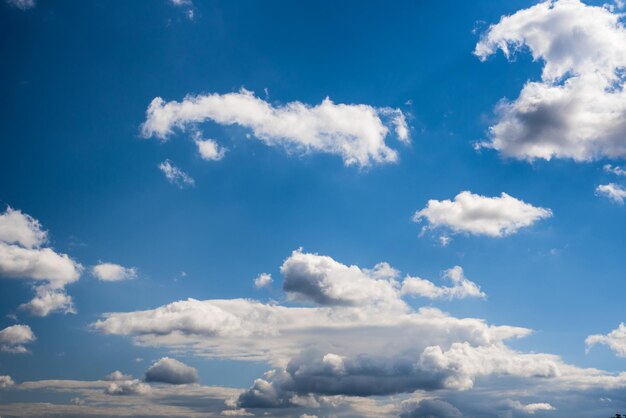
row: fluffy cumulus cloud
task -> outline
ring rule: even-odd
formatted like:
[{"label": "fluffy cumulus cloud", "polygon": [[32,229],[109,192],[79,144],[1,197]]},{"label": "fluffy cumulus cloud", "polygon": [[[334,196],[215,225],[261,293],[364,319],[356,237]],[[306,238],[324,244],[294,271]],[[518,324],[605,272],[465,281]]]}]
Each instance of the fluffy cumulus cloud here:
[{"label": "fluffy cumulus cloud", "polygon": [[272,285],[273,280],[271,275],[267,273],[261,273],[254,279],[254,283],[255,287],[259,289],[259,288],[268,287]]},{"label": "fluffy cumulus cloud", "polygon": [[195,186],[195,180],[190,176],[182,170],[176,166],[169,160],[165,160],[158,165],[159,170],[164,174],[166,178],[170,183],[175,185],[180,188],[191,187]]},{"label": "fluffy cumulus cloud", "polygon": [[[318,152],[339,155],[346,165],[368,166],[372,164],[392,163],[398,160],[398,153],[385,143],[391,127],[399,141],[409,142],[409,134],[405,116],[399,109],[377,108],[367,105],[336,104],[327,97],[320,105],[311,106],[298,101],[276,106],[256,96],[251,92],[243,89],[236,93],[188,96],[181,102],[174,101],[166,102],[160,97],[155,98],[147,109],[146,120],[142,126],[142,132],[145,137],[155,136],[164,139],[171,135],[176,128],[183,130],[207,121],[223,125],[238,125],[252,130],[255,137],[270,146],[281,146],[290,151],[301,153]],[[205,148],[213,148],[212,143]]]},{"label": "fluffy cumulus cloud", "polygon": [[7,4],[11,6],[22,10],[26,10],[34,8],[36,5],[35,0],[6,0]]},{"label": "fluffy cumulus cloud", "polygon": [[131,380],[116,381],[109,384],[105,390],[105,394],[116,396],[146,395],[151,392],[151,387],[147,384],[140,381],[140,380],[135,379]]},{"label": "fluffy cumulus cloud", "polygon": [[20,309],[24,310],[34,316],[44,317],[53,312],[76,313],[76,311],[71,296],[67,295],[64,290],[55,289],[48,286],[39,286],[35,288],[36,296],[30,301],[20,305]]},{"label": "fluffy cumulus cloud", "polygon": [[0,389],[5,389],[14,386],[15,384],[13,380],[10,376],[6,375],[0,375]]},{"label": "fluffy cumulus cloud", "polygon": [[532,225],[538,221],[552,216],[552,211],[541,207],[537,207],[504,193],[497,197],[487,197],[472,193],[468,191],[464,191],[456,195],[454,200],[429,200],[426,207],[416,212],[413,217],[414,222],[426,221],[425,230],[439,228],[444,228],[453,233],[466,233],[474,235],[485,235],[491,237],[503,237],[516,233],[521,229]]},{"label": "fluffy cumulus cloud", "polygon": [[28,249],[37,248],[47,242],[47,232],[42,227],[39,221],[35,219],[31,216],[23,213],[19,210],[14,210],[9,206],[4,213],[0,214],[0,241],[9,244],[18,244],[23,247]]},{"label": "fluffy cumulus cloud", "polygon": [[137,269],[133,267],[126,267],[113,263],[104,262],[99,264],[92,267],[92,273],[98,280],[105,281],[118,281],[134,279],[137,277]]},{"label": "fluffy cumulus cloud", "polygon": [[9,207],[4,213],[0,214],[0,277],[29,280],[35,282],[36,297],[28,303],[22,305],[21,307],[34,315],[45,316],[52,312],[61,311],[68,313],[74,312],[72,300],[65,292],[65,286],[79,279],[82,271],[82,266],[65,254],[58,253],[51,248],[45,246],[47,242],[47,233],[38,221],[31,216]]},{"label": "fluffy cumulus cloud", "polygon": [[146,373],[146,382],[157,382],[173,384],[184,384],[197,383],[199,380],[198,371],[194,368],[187,365],[175,359],[167,357],[164,357],[159,360],[149,367]]},{"label": "fluffy cumulus cloud", "polygon": [[605,197],[609,199],[613,202],[619,205],[623,205],[626,197],[626,189],[620,185],[612,182],[607,184],[597,186],[596,191],[597,195]]},{"label": "fluffy cumulus cloud", "polygon": [[585,341],[587,349],[599,344],[605,345],[615,352],[618,357],[626,357],[626,326],[621,322],[617,329],[614,330],[605,335],[600,334],[588,336]]},{"label": "fluffy cumulus cloud", "polygon": [[362,269],[357,266],[347,266],[334,260],[330,257],[304,253],[300,250],[296,250],[285,261],[281,267],[281,272],[284,277],[284,283],[283,288],[292,299],[307,301],[326,306],[336,305],[353,306],[368,304],[375,306],[380,305],[396,305],[403,306],[403,302],[399,299],[397,289],[398,285],[396,278],[400,273],[386,263],[380,263],[370,270]]},{"label": "fluffy cumulus cloud", "polygon": [[535,61],[540,61],[544,64],[540,81],[527,81],[516,100],[502,100],[496,108],[498,120],[490,129],[488,140],[480,145],[498,150],[503,155],[525,160],[560,158],[568,158],[578,161],[587,161],[603,158],[626,158],[626,124],[623,117],[626,112],[626,92],[623,88],[623,69],[626,65],[626,31],[621,21],[621,15],[608,7],[587,5],[577,0],[549,0],[504,17],[497,24],[491,25],[473,51],[482,61],[500,49],[508,59],[519,51],[528,50]]},{"label": "fluffy cumulus cloud", "polygon": [[200,157],[205,160],[212,161],[217,161],[222,159],[225,155],[226,149],[220,146],[215,140],[211,139],[203,139],[200,132],[196,132],[194,135],[194,143],[196,144]]},{"label": "fluffy cumulus cloud", "polygon": [[0,330],[0,351],[11,353],[27,353],[28,351],[26,345],[36,340],[35,336],[31,329],[28,325],[14,325]]},{"label": "fluffy cumulus cloud", "polygon": [[419,296],[432,299],[463,299],[469,297],[486,298],[486,294],[482,292],[479,286],[465,277],[463,270],[459,265],[445,271],[443,277],[451,282],[453,286],[447,287],[439,287],[430,281],[417,277],[410,277],[405,278],[402,284],[401,292],[408,295]]}]

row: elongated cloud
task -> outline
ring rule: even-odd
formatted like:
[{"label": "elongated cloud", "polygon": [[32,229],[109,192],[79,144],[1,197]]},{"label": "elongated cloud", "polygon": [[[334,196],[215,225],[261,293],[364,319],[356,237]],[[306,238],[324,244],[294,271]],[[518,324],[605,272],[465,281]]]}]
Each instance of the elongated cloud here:
[{"label": "elongated cloud", "polygon": [[184,384],[197,383],[199,380],[198,371],[194,368],[187,365],[175,359],[167,357],[164,357],[153,364],[146,372],[146,382],[159,382],[173,384]]},{"label": "elongated cloud", "polygon": [[65,286],[79,280],[83,267],[66,254],[57,253],[51,248],[43,247],[47,242],[47,233],[38,221],[31,216],[9,207],[4,213],[0,214],[0,277],[35,281],[36,298],[20,307],[37,316],[46,316],[52,312],[61,311],[67,313],[75,312],[71,297],[65,293]]},{"label": "elongated cloud", "polygon": [[448,287],[439,287],[430,281],[416,277],[408,277],[403,281],[401,290],[402,294],[425,297],[431,299],[462,299],[470,297],[486,298],[486,294],[482,292],[479,286],[465,277],[463,270],[460,266],[456,266],[444,272],[444,278],[452,281],[452,286]]},{"label": "elongated cloud", "polygon": [[597,186],[596,191],[597,195],[605,197],[618,204],[623,206],[626,195],[626,189],[618,184],[614,183],[610,183],[606,184]]},{"label": "elongated cloud", "polygon": [[617,329],[614,330],[605,335],[599,334],[588,336],[585,341],[588,350],[594,346],[599,344],[608,346],[613,351],[620,357],[626,357],[626,327],[624,323],[620,323]]},{"label": "elongated cloud", "polygon": [[25,345],[31,343],[37,339],[28,325],[14,325],[0,330],[0,351],[11,353],[27,353],[28,351]]},{"label": "elongated cloud", "polygon": [[137,269],[133,267],[125,267],[118,264],[112,263],[101,263],[92,267],[92,274],[98,279],[102,281],[118,281],[134,279],[137,277]]},{"label": "elongated cloud", "polygon": [[[335,104],[327,97],[320,105],[312,106],[297,101],[280,106],[275,106],[257,97],[250,91],[242,90],[236,93],[188,96],[181,102],[166,102],[160,97],[155,98],[147,109],[146,120],[142,126],[143,137],[156,137],[164,139],[171,135],[176,128],[182,130],[209,120],[222,125],[238,125],[252,130],[254,136],[270,146],[284,146],[287,150],[301,153],[318,152],[339,155],[346,165],[368,166],[372,164],[392,163],[398,160],[397,152],[386,145],[385,140],[391,127],[400,141],[409,142],[409,135],[404,114],[399,109],[380,108],[364,105]],[[207,149],[210,145],[199,144]],[[211,150],[210,155],[217,155]]]},{"label": "elongated cloud", "polygon": [[427,206],[414,214],[413,221],[419,222],[424,220],[428,222],[428,228],[445,228],[454,233],[466,233],[474,235],[484,235],[492,237],[503,237],[516,233],[520,229],[531,226],[538,221],[552,216],[551,210],[531,205],[504,193],[497,197],[487,197],[472,193],[468,191],[463,191],[456,196],[453,201],[449,200],[429,200]]},{"label": "elongated cloud", "polygon": [[36,5],[35,0],[6,0],[6,3],[14,7],[25,11],[26,10],[34,8]]},{"label": "elongated cloud", "polygon": [[626,31],[620,19],[621,15],[607,7],[589,6],[577,0],[559,0],[544,2],[502,18],[499,23],[491,26],[473,51],[482,61],[500,49],[508,58],[527,47],[534,60],[543,62],[541,81],[527,81],[518,98],[512,101],[504,100],[496,107],[497,123],[489,128],[489,140],[480,145],[498,150],[503,155],[526,160],[560,158],[570,158],[577,161],[587,161],[603,158],[626,158],[626,124],[623,117],[626,112],[626,92],[621,71],[626,65]]},{"label": "elongated cloud", "polygon": [[158,165],[159,170],[164,174],[166,178],[171,184],[175,184],[179,188],[191,187],[195,186],[195,180],[185,172],[176,166],[169,160],[165,160]]}]

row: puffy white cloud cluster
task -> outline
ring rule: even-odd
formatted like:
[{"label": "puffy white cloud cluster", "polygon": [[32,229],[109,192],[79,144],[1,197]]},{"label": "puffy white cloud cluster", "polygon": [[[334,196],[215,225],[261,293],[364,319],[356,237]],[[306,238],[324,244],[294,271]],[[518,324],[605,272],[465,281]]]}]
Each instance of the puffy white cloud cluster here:
[{"label": "puffy white cloud cluster", "polygon": [[402,294],[425,297],[431,299],[461,299],[469,297],[486,298],[486,294],[482,291],[478,285],[465,277],[463,270],[459,265],[445,271],[443,277],[451,281],[453,286],[447,287],[439,287],[430,281],[417,277],[408,277],[404,279],[401,290]]},{"label": "puffy white cloud cluster", "polygon": [[[556,355],[519,352],[506,345],[508,340],[527,336],[532,331],[519,327],[490,325],[479,319],[454,317],[435,308],[412,309],[401,297],[412,292],[428,297],[484,296],[480,289],[464,277],[462,268],[454,267],[443,274],[454,286],[440,288],[419,282],[417,287],[410,276],[401,281],[399,272],[384,262],[371,269],[345,265],[329,257],[296,250],[281,265],[285,290],[292,301],[303,301],[308,306],[287,306],[244,299],[218,300],[185,300],[144,311],[107,314],[92,326],[101,333],[131,336],[137,344],[190,351],[200,356],[240,360],[267,361],[274,366],[232,402],[230,412],[245,408],[246,413],[278,408],[318,407],[338,397],[363,397],[410,393],[461,393],[487,383],[498,386],[501,378],[505,382],[516,378],[516,385],[529,388],[525,393],[532,396],[528,401],[493,399],[487,403],[492,410],[480,416],[500,416],[504,411],[513,416],[551,410],[552,404],[538,397],[550,390],[559,393],[571,391],[626,391],[626,374],[616,375],[594,369],[582,369],[565,363]],[[396,406],[384,413],[407,414],[441,405],[427,402],[403,412]],[[151,380],[174,382],[168,377]]]},{"label": "puffy white cloud cluster", "polygon": [[134,395],[138,396],[150,394],[151,390],[151,386],[147,384],[140,381],[140,380],[135,379],[133,380],[125,380],[117,381],[110,383],[106,389],[105,388],[105,393],[109,395],[120,396],[129,396]]},{"label": "puffy white cloud cluster", "polygon": [[36,340],[35,334],[32,331],[28,325],[13,325],[0,330],[0,351],[11,353],[27,353],[28,351],[25,345],[31,343]]},{"label": "puffy white cloud cluster", "polygon": [[118,281],[134,279],[137,277],[137,269],[133,267],[125,267],[121,265],[113,263],[104,262],[99,264],[92,267],[92,273],[98,280],[105,281]]},{"label": "puffy white cloud cluster", "polygon": [[521,229],[532,225],[538,221],[552,216],[552,210],[534,206],[503,192],[499,197],[488,197],[476,194],[469,191],[463,191],[456,195],[454,200],[429,200],[426,207],[416,212],[412,218],[416,223],[425,220],[428,224],[425,229],[444,228],[453,233],[466,233],[474,235],[485,235],[491,237],[503,237],[516,233]]},{"label": "puffy white cloud cluster", "polygon": [[199,380],[198,371],[194,368],[187,365],[175,359],[167,357],[164,357],[152,364],[146,372],[146,382],[157,382],[173,384],[184,384],[197,383]]},{"label": "puffy white cloud cluster", "polygon": [[527,47],[534,60],[543,62],[541,81],[528,81],[514,101],[502,100],[496,108],[498,122],[489,129],[489,140],[479,145],[499,150],[503,155],[526,160],[560,158],[568,158],[578,161],[588,161],[603,158],[626,158],[626,124],[623,118],[626,110],[623,70],[626,66],[626,33],[619,13],[608,7],[587,5],[577,0],[548,0],[505,17],[488,29],[473,52],[483,61],[499,49],[508,57]]},{"label": "puffy white cloud cluster", "polygon": [[203,139],[200,132],[196,132],[193,137],[194,142],[197,146],[198,152],[201,158],[208,161],[216,161],[220,160],[224,157],[227,150],[219,145],[215,140],[211,139]]},{"label": "puffy white cloud cluster", "polygon": [[273,280],[271,275],[267,273],[260,273],[254,280],[254,284],[257,289],[258,289],[271,286]]},{"label": "puffy white cloud cluster", "polygon": [[403,308],[405,304],[398,297],[398,284],[396,280],[400,273],[386,263],[381,263],[375,266],[372,270],[362,269],[357,266],[347,266],[334,260],[330,257],[304,253],[300,250],[296,250],[285,261],[281,267],[281,272],[284,278],[283,288],[291,299],[311,302],[324,306],[361,306],[367,304],[373,306],[384,305],[387,309],[395,306]]},{"label": "puffy white cloud cluster", "polygon": [[[174,101],[166,102],[160,97],[155,98],[148,107],[145,121],[142,126],[142,134],[146,137],[155,136],[164,139],[173,133],[175,128],[183,130],[207,121],[223,125],[237,125],[251,129],[255,137],[270,146],[281,146],[290,151],[301,153],[318,152],[339,155],[346,165],[368,166],[372,164],[392,163],[398,160],[397,152],[389,147],[385,141],[391,127],[399,140],[409,142],[409,133],[404,114],[398,109],[380,108],[364,105],[335,104],[327,97],[320,105],[312,106],[296,101],[277,107],[256,96],[251,92],[244,89],[235,93],[188,96],[181,102]],[[201,156],[220,157],[219,147],[213,142],[198,144]]]},{"label": "puffy white cloud cluster", "polygon": [[75,312],[71,297],[65,293],[65,286],[79,279],[83,268],[80,264],[73,260],[66,254],[61,254],[48,247],[43,247],[47,242],[47,233],[37,220],[26,214],[8,207],[4,213],[0,214],[0,277],[30,280],[37,282],[35,289],[37,294],[35,298],[20,307],[37,316],[45,316],[52,312],[59,311],[70,313]]},{"label": "puffy white cloud cluster", "polygon": [[10,376],[6,375],[0,375],[0,389],[3,389],[11,387],[15,385],[15,384],[13,380]]}]

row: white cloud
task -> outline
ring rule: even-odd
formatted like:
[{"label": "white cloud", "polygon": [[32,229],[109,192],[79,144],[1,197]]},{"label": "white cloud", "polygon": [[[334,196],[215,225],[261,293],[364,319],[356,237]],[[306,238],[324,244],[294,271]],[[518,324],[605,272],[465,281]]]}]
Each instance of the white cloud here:
[{"label": "white cloud", "polygon": [[47,241],[47,233],[37,220],[28,215],[9,207],[0,217],[0,277],[31,280],[36,282],[35,290],[37,294],[35,298],[20,307],[35,315],[45,316],[54,311],[74,312],[71,297],[65,294],[65,286],[79,279],[83,268],[80,264],[71,259],[68,255],[58,253],[50,248],[41,248]]},{"label": "white cloud", "polygon": [[624,79],[620,73],[626,65],[626,31],[620,21],[621,15],[606,7],[588,6],[577,0],[556,0],[543,2],[501,19],[499,23],[491,26],[473,51],[482,61],[500,49],[508,58],[527,47],[535,60],[543,62],[542,81],[530,81],[525,84],[518,98],[513,101],[503,100],[496,108],[498,122],[490,128],[490,140],[478,145],[496,149],[504,155],[525,160],[560,158],[570,158],[580,162],[606,158],[626,158],[626,125],[623,116],[626,111],[626,92],[623,88]]},{"label": "white cloud", "polygon": [[220,146],[215,140],[211,139],[202,139],[200,132],[196,132],[194,135],[194,142],[196,145],[201,158],[205,160],[213,161],[217,161],[222,159],[225,155],[226,149]]},{"label": "white cloud", "polygon": [[0,276],[9,278],[28,279],[39,281],[48,281],[51,287],[60,288],[79,279],[82,267],[67,255],[58,253],[49,248],[33,249],[24,248],[17,245],[11,245],[0,241]]},{"label": "white cloud", "polygon": [[[267,360],[274,364],[283,365],[307,347],[332,346],[335,354],[341,356],[357,355],[362,349],[373,355],[386,355],[389,341],[394,340],[397,349],[417,353],[431,344],[447,346],[456,338],[476,344],[488,344],[508,338],[525,335],[530,331],[524,328],[487,326],[483,321],[472,319],[456,319],[434,308],[413,311],[401,298],[399,272],[386,263],[379,263],[373,270],[338,263],[330,257],[307,253],[297,250],[286,259],[281,268],[285,280],[284,287],[291,299],[316,304],[316,307],[290,307],[242,299],[201,301],[192,299],[175,302],[155,309],[136,312],[106,314],[92,326],[102,333],[132,336],[137,345],[165,346],[175,350],[186,348],[202,356],[250,360]],[[458,268],[450,270],[447,274],[452,282],[457,284],[455,290],[441,291],[454,297],[481,295],[480,289],[462,276],[462,271]]]},{"label": "white cloud", "polygon": [[195,180],[186,173],[177,167],[169,160],[165,160],[159,164],[158,168],[163,172],[167,180],[171,183],[177,185],[180,189],[188,186],[192,187],[195,186]]},{"label": "white cloud", "polygon": [[597,195],[606,197],[615,203],[622,205],[624,204],[624,200],[626,197],[626,189],[623,187],[615,183],[607,183],[609,184],[601,185],[597,186],[596,191]]},{"label": "white cloud", "polygon": [[10,376],[6,375],[0,375],[0,389],[4,389],[9,388],[15,385],[15,384],[13,380]]},{"label": "white cloud", "polygon": [[487,197],[472,193],[468,191],[464,191],[455,196],[454,201],[448,200],[429,200],[426,207],[416,212],[413,217],[413,222],[419,222],[425,219],[429,223],[427,229],[444,227],[455,233],[467,233],[475,235],[484,235],[492,237],[502,237],[516,233],[519,229],[530,226],[538,221],[552,216],[551,210],[531,205],[504,193],[497,197]]},{"label": "white cloud", "polygon": [[122,396],[127,396],[136,395],[140,396],[149,394],[151,391],[151,386],[136,379],[134,380],[130,380],[118,381],[110,383],[108,387],[105,389],[105,393],[109,395]]},{"label": "white cloud", "polygon": [[63,289],[56,289],[43,285],[35,288],[36,296],[30,301],[19,306],[21,309],[25,310],[34,316],[44,317],[54,312],[62,312],[66,314],[75,314],[76,310],[74,306],[72,297],[66,294]]},{"label": "white cloud", "polygon": [[534,403],[524,404],[519,401],[513,400],[507,400],[505,403],[510,409],[524,413],[533,415],[537,412],[542,411],[552,411],[556,409],[550,404],[543,402],[538,403]]},{"label": "white cloud", "polygon": [[614,166],[610,164],[606,164],[602,167],[605,172],[613,174],[619,176],[626,176],[626,170],[623,168],[619,166]]},{"label": "white cloud", "polygon": [[31,329],[28,325],[14,325],[0,330],[0,351],[11,353],[27,353],[28,351],[25,345],[31,343],[37,339]]},{"label": "white cloud", "polygon": [[20,9],[22,10],[26,10],[34,8],[36,4],[34,0],[6,0],[7,4]]},{"label": "white cloud", "polygon": [[18,244],[26,249],[38,248],[42,245],[47,242],[47,231],[43,230],[40,222],[27,214],[22,213],[20,210],[15,210],[8,206],[6,211],[0,215],[0,241],[9,244]]},{"label": "white cloud", "polygon": [[105,380],[110,381],[132,380],[132,376],[130,375],[125,374],[118,370],[116,370],[105,377]]},{"label": "white cloud", "polygon": [[[383,262],[373,269],[345,265],[325,256],[304,253],[298,249],[286,259],[281,269],[286,283],[290,282],[299,298],[316,306],[310,307],[264,303],[247,299],[217,300],[183,300],[145,311],[106,314],[92,326],[101,333],[130,336],[137,345],[165,348],[175,352],[186,352],[209,358],[255,361],[268,361],[273,367],[228,405],[233,411],[241,407],[259,416],[273,408],[284,408],[287,416],[293,415],[291,408],[319,408],[299,410],[298,414],[319,412],[320,408],[337,408],[339,398],[396,395],[407,393],[433,393],[451,399],[464,392],[477,388],[466,397],[474,400],[452,403],[462,411],[461,405],[475,405],[477,395],[487,413],[475,415],[495,418],[504,414],[527,414],[562,407],[553,402],[570,393],[617,397],[626,391],[626,373],[613,374],[597,369],[583,369],[565,363],[556,355],[516,351],[507,345],[507,340],[530,335],[530,329],[508,326],[495,326],[474,318],[456,318],[435,308],[422,308],[415,310],[401,300],[401,283],[396,283],[399,272]],[[399,416],[403,410],[388,404],[375,413],[361,414],[352,409],[346,416]],[[452,269],[448,272],[454,284],[465,280],[460,269]],[[376,295],[371,291],[380,282],[387,283]],[[525,402],[511,401],[504,404],[502,398],[522,398]]]},{"label": "white cloud", "polygon": [[588,350],[592,348],[595,345],[602,344],[607,346],[616,353],[617,356],[622,357],[626,357],[626,327],[624,323],[620,323],[619,327],[606,335],[597,334],[588,336],[585,341]]},{"label": "white cloud", "polygon": [[104,262],[106,263],[100,263],[92,267],[92,274],[98,279],[102,281],[117,281],[135,279],[137,276],[137,269],[133,267],[128,268],[117,264]]},{"label": "white cloud", "polygon": [[255,278],[254,283],[255,287],[258,288],[268,287],[271,286],[273,280],[271,275],[267,273],[261,273]]},{"label": "white cloud", "polygon": [[284,283],[283,288],[291,299],[309,301],[322,305],[330,306],[335,305],[353,306],[370,305],[375,306],[382,305],[404,307],[404,303],[399,299],[397,277],[399,272],[386,263],[381,263],[375,266],[373,270],[362,269],[357,266],[347,266],[334,260],[330,257],[304,253],[300,250],[296,250],[285,261],[281,267],[281,272],[284,277]]},{"label": "white cloud", "polygon": [[388,135],[389,127],[393,128],[397,137],[402,141],[407,142],[409,138],[405,117],[399,109],[377,108],[366,105],[356,105],[336,104],[327,98],[319,105],[312,106],[299,102],[293,102],[277,107],[255,96],[252,92],[243,89],[237,93],[188,96],[181,102],[172,101],[167,103],[160,97],[155,98],[148,108],[146,120],[142,126],[142,132],[145,137],[155,136],[164,139],[173,133],[174,128],[184,129],[209,120],[222,125],[238,125],[251,129],[256,137],[270,146],[283,146],[289,151],[301,153],[316,152],[328,153],[341,156],[346,165],[368,166],[374,163],[391,163],[398,160],[397,152],[386,145],[385,139]]},{"label": "white cloud", "polygon": [[150,366],[146,372],[146,382],[159,382],[173,384],[184,384],[197,383],[199,380],[198,371],[194,368],[187,365],[175,359],[167,357],[164,357],[159,360]]},{"label": "white cloud", "polygon": [[451,281],[452,287],[439,287],[430,281],[416,277],[408,277],[404,279],[401,290],[402,294],[425,297],[432,299],[463,299],[469,297],[486,298],[486,294],[482,292],[479,286],[465,277],[463,270],[459,265],[445,271],[443,277]]}]

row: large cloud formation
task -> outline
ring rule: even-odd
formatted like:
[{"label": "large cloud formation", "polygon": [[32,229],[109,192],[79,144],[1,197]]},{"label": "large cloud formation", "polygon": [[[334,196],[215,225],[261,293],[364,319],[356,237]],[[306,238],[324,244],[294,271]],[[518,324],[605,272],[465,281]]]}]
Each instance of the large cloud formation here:
[{"label": "large cloud formation", "polygon": [[[143,137],[155,136],[164,139],[173,133],[175,128],[183,130],[206,121],[211,121],[223,125],[237,125],[251,129],[255,137],[270,146],[284,146],[287,150],[300,153],[317,152],[339,155],[346,165],[368,166],[374,163],[378,164],[395,162],[398,158],[397,152],[389,147],[385,141],[391,127],[400,141],[409,142],[409,134],[405,116],[399,109],[377,108],[367,105],[334,104],[328,97],[320,105],[312,106],[297,101],[277,106],[255,96],[252,92],[243,89],[235,93],[188,96],[181,102],[174,101],[166,102],[160,97],[155,98],[148,107],[145,121],[142,126]],[[207,156],[202,144],[198,144],[202,157]]]},{"label": "large cloud formation", "polygon": [[66,254],[57,253],[52,248],[42,247],[48,242],[48,235],[39,222],[29,215],[8,207],[5,212],[0,214],[0,277],[31,280],[36,282],[36,297],[31,301],[20,306],[33,315],[40,316],[45,316],[52,312],[59,311],[70,313],[75,312],[71,297],[65,293],[65,286],[79,280],[83,267]]},{"label": "large cloud formation", "polygon": [[[454,317],[435,308],[413,308],[401,298],[410,292],[402,290],[410,276],[401,283],[398,271],[384,262],[371,269],[346,265],[329,257],[296,250],[283,263],[284,288],[291,302],[286,306],[243,299],[201,301],[188,299],[145,311],[106,314],[92,326],[102,333],[131,336],[136,344],[168,348],[177,352],[186,350],[205,357],[269,362],[273,367],[236,398],[229,414],[237,414],[240,408],[260,414],[270,409],[290,411],[291,416],[295,408],[321,408],[330,398],[383,396],[413,393],[440,393],[449,398],[478,387],[487,388],[481,396],[505,382],[513,381],[518,391],[508,392],[526,399],[510,399],[505,403],[496,397],[484,403],[494,409],[475,416],[499,416],[506,410],[512,416],[553,409],[552,402],[564,393],[589,393],[591,397],[600,392],[622,391],[626,390],[626,374],[616,375],[594,369],[583,369],[567,364],[558,356],[541,353],[526,353],[511,348],[507,341],[529,335],[531,330],[519,327],[491,325],[480,319]],[[459,267],[445,273],[458,283],[465,279]],[[305,306],[291,306],[295,302],[303,302]],[[426,401],[421,410],[427,410],[430,404]],[[395,407],[396,417],[401,411]]]},{"label": "large cloud formation", "polygon": [[13,325],[0,330],[0,351],[11,353],[27,353],[28,351],[25,345],[31,343],[36,340],[35,334],[32,331],[28,325]]},{"label": "large cloud formation", "polygon": [[626,95],[624,87],[623,69],[626,65],[626,33],[620,15],[607,6],[588,6],[578,0],[549,0],[502,18],[500,22],[490,27],[476,46],[474,53],[483,60],[500,50],[509,58],[526,46],[534,59],[543,63],[541,81],[528,81],[514,101],[504,100],[496,107],[497,123],[489,128],[489,140],[479,145],[499,150],[503,155],[526,160],[560,158],[568,158],[578,161],[588,161],[603,158],[626,158]]},{"label": "large cloud formation", "polygon": [[454,200],[429,200],[426,207],[416,212],[413,217],[413,222],[420,222],[425,220],[429,223],[426,229],[445,228],[453,233],[466,233],[474,235],[485,235],[491,237],[503,237],[516,233],[521,229],[532,225],[539,220],[548,218],[552,216],[552,210],[534,206],[521,200],[504,193],[497,197],[488,197],[475,194],[469,191],[464,191],[455,196]]}]

